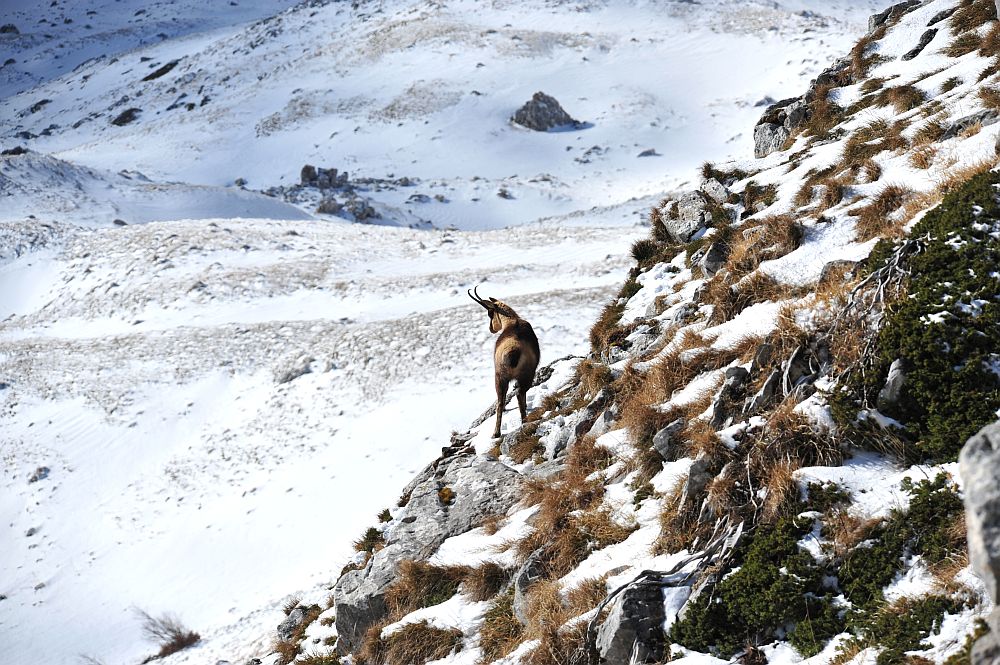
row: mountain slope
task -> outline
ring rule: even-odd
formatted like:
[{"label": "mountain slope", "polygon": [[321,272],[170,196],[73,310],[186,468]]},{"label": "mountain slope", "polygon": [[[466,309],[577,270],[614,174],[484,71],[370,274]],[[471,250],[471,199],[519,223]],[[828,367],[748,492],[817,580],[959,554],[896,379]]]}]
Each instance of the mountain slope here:
[{"label": "mountain slope", "polygon": [[[705,166],[701,189],[653,208],[651,239],[634,244],[632,276],[593,327],[589,357],[557,361],[534,395],[541,405],[520,428],[495,443],[479,420],[404,490],[399,503],[357,543],[358,557],[340,576],[329,602],[317,594],[287,608],[302,625],[277,642],[265,662],[337,662],[331,646],[357,663],[546,663],[699,661],[888,663],[961,659],[977,619],[991,609],[982,584],[968,566],[956,454],[967,437],[997,416],[1000,400],[994,340],[999,287],[991,266],[998,239],[996,88],[1000,71],[1000,30],[993,2],[928,1],[901,4],[876,17],[855,49],[814,81],[806,95],[768,109],[757,129],[760,159]],[[477,474],[503,476],[492,496]],[[460,526],[482,504],[473,528]],[[511,485],[521,488],[516,500],[504,499]]]}]

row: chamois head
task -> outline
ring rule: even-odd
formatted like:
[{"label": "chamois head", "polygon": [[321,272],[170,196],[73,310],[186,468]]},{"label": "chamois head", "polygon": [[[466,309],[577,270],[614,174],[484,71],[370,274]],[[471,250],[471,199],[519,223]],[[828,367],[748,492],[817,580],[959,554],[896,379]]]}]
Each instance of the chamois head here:
[{"label": "chamois head", "polygon": [[504,303],[492,297],[485,299],[478,296],[477,286],[471,291],[467,291],[468,295],[475,301],[486,309],[490,322],[490,329],[491,333],[498,333],[507,325],[520,318],[513,309]]}]

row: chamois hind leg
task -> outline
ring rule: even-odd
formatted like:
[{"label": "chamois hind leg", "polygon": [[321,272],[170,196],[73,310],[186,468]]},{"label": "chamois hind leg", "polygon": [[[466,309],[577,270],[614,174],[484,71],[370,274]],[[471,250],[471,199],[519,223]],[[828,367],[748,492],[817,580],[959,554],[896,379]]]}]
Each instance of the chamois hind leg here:
[{"label": "chamois hind leg", "polygon": [[496,426],[493,434],[493,438],[500,438],[501,426],[503,412],[506,400],[506,396],[509,385],[509,379],[503,379],[497,375],[496,382],[497,401],[496,412]]},{"label": "chamois hind leg", "polygon": [[520,412],[522,425],[524,424],[527,415],[526,402],[526,395],[530,384],[524,385],[518,380],[517,399]]}]

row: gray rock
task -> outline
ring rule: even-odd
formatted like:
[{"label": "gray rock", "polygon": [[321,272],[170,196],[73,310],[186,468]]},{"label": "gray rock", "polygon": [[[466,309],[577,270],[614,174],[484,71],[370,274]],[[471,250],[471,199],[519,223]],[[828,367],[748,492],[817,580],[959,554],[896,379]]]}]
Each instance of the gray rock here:
[{"label": "gray rock", "polygon": [[720,204],[726,203],[730,195],[729,189],[715,178],[709,178],[703,182],[700,188],[700,190]]},{"label": "gray rock", "polygon": [[1000,111],[993,109],[985,109],[961,118],[952,122],[943,134],[941,140],[947,140],[955,137],[972,127],[976,125],[988,126],[996,123],[1000,118]]},{"label": "gray rock", "polygon": [[768,342],[763,342],[758,347],[751,362],[750,371],[750,375],[756,375],[760,373],[762,369],[768,367],[772,361],[774,353],[774,349],[772,344]]},{"label": "gray rock", "polygon": [[680,510],[686,510],[689,506],[704,490],[713,477],[713,475],[710,471],[712,464],[712,460],[703,455],[693,461],[683,487],[681,497],[679,503]]},{"label": "gray rock", "polygon": [[15,24],[9,23],[0,26],[0,34],[19,35],[19,30]]},{"label": "gray rock", "polygon": [[885,384],[880,391],[877,398],[877,405],[880,410],[884,410],[890,408],[899,402],[906,379],[906,375],[903,360],[897,358],[891,363]]},{"label": "gray rock", "polygon": [[602,388],[593,400],[578,412],[578,419],[574,429],[574,438],[578,439],[588,433],[613,397],[613,391],[609,388]]},{"label": "gray rock", "polygon": [[669,461],[671,458],[670,444],[684,428],[686,424],[685,419],[678,419],[673,421],[657,432],[653,437],[652,445],[654,449],[665,461]]},{"label": "gray rock", "polygon": [[351,198],[344,204],[343,208],[354,217],[356,222],[361,222],[380,217],[375,210],[369,203],[359,198]]},{"label": "gray rock", "polygon": [[662,587],[654,582],[643,581],[630,586],[613,601],[608,617],[597,631],[596,645],[602,663],[614,664],[663,662],[667,644],[663,626],[666,619]]},{"label": "gray rock", "polygon": [[[927,27],[930,27],[948,18],[955,12],[958,7],[954,6],[943,10],[934,15],[927,24]],[[1000,5],[1000,2],[997,3]]]},{"label": "gray rock", "polygon": [[547,131],[551,129],[570,126],[577,127],[580,123],[574,119],[564,110],[556,99],[542,92],[536,92],[530,101],[517,110],[511,119],[514,123],[536,131]]},{"label": "gray rock", "polygon": [[[445,539],[479,526],[486,516],[506,513],[521,497],[521,475],[499,462],[471,454],[459,454],[439,459],[424,469],[404,490],[403,495],[409,499],[398,515],[399,523],[386,532],[386,546],[374,553],[363,569],[348,572],[341,576],[334,588],[336,603],[336,626],[339,637],[338,650],[342,655],[356,651],[368,627],[386,615],[384,593],[396,577],[399,565],[404,560],[424,560],[431,556]],[[441,487],[449,487],[455,494],[452,504],[442,505],[438,493]]]},{"label": "gray rock", "polygon": [[724,382],[713,404],[711,424],[716,429],[721,429],[729,424],[735,411],[734,406],[741,396],[749,375],[748,370],[742,367],[731,367],[726,370]]},{"label": "gray rock", "polygon": [[960,473],[963,480],[969,555],[971,564],[995,603],[1000,596],[1000,483],[996,482],[1000,475],[1000,421],[985,427],[967,441],[959,456]]},{"label": "gray rock", "polygon": [[657,156],[661,155],[653,148],[650,148],[642,151],[638,154],[638,157],[643,157]]},{"label": "gray rock", "polygon": [[809,106],[803,97],[782,100],[767,109],[754,129],[755,157],[761,158],[781,149],[793,131],[804,123],[809,118]]},{"label": "gray rock", "polygon": [[677,216],[673,217],[669,215],[662,217],[662,222],[669,236],[676,242],[686,243],[701,229],[709,225],[712,220],[703,195],[696,191],[685,193],[677,202]]},{"label": "gray rock", "polygon": [[725,242],[713,242],[706,250],[698,263],[706,277],[710,277],[714,275],[723,268],[728,257],[728,248]]},{"label": "gray rock", "polygon": [[921,4],[921,0],[904,0],[906,1],[895,4],[883,11],[869,17],[868,22],[868,33],[871,34],[884,25],[899,18],[913,8]]},{"label": "gray rock", "polygon": [[283,641],[288,641],[292,639],[297,628],[305,621],[306,615],[306,608],[302,606],[298,606],[291,610],[284,620],[281,622],[277,628],[278,637]]},{"label": "gray rock", "polygon": [[[995,605],[1000,597],[1000,485],[996,480],[1000,471],[1000,421],[985,427],[967,441],[959,456],[960,473],[963,482],[969,557],[976,575],[982,580],[991,599]],[[1000,660],[1000,611],[994,609],[985,619],[990,631],[973,646],[971,662],[976,665],[993,665]]]},{"label": "gray rock", "polygon": [[51,471],[49,467],[45,466],[38,466],[29,478],[28,483],[30,484],[46,479],[49,475]]},{"label": "gray rock", "polygon": [[132,107],[123,111],[113,119],[111,120],[111,124],[118,126],[124,126],[130,124],[138,118],[141,112],[141,109]]},{"label": "gray rock", "polygon": [[750,417],[760,413],[771,405],[777,396],[780,389],[782,378],[782,374],[780,370],[774,369],[768,377],[759,391],[748,400],[744,409],[744,415]]},{"label": "gray rock", "polygon": [[687,302],[677,309],[677,311],[671,316],[671,322],[678,325],[683,325],[690,321],[697,313],[698,309],[697,305],[692,302]]},{"label": "gray rock", "polygon": [[905,61],[911,60],[921,53],[924,48],[932,41],[937,32],[937,29],[933,28],[925,31],[921,36],[916,46],[905,54],[900,58]]},{"label": "gray rock", "polygon": [[539,548],[533,552],[515,574],[513,578],[513,607],[514,615],[520,623],[527,626],[528,620],[526,612],[526,595],[529,588],[536,582],[545,577],[545,563],[543,559],[543,548]]},{"label": "gray rock", "polygon": [[343,205],[334,198],[333,197],[329,197],[323,199],[317,207],[316,212],[320,214],[338,215],[343,209]]}]

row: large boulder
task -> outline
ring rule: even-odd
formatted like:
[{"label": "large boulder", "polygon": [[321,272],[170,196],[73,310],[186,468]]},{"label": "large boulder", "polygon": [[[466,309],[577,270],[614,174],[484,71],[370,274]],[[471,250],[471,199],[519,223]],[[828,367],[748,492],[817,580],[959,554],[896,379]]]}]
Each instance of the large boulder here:
[{"label": "large boulder", "polygon": [[[984,583],[990,597],[995,605],[1000,597],[1000,483],[996,482],[1000,474],[1000,420],[984,428],[966,442],[959,456],[960,473],[963,481],[969,556],[972,565],[977,575]],[[1000,647],[1000,612],[995,608],[986,619],[991,631],[974,645],[971,661],[975,664],[997,663]]]},{"label": "large boulder", "polygon": [[[521,475],[500,462],[471,454],[460,454],[440,459],[427,467],[404,489],[404,496],[409,498],[397,521],[386,533],[386,546],[371,556],[364,568],[344,573],[335,584],[336,626],[339,637],[338,649],[343,655],[355,651],[359,646],[367,628],[386,615],[385,592],[395,579],[401,562],[405,560],[427,560],[446,539],[479,526],[486,517],[507,512],[521,497]],[[453,499],[446,504],[441,501],[439,491],[446,487],[453,492]]]},{"label": "large boulder", "polygon": [[778,102],[767,109],[754,129],[755,157],[762,158],[776,151],[781,150],[793,131],[807,121],[809,117],[809,108],[805,99],[800,97],[787,99]]},{"label": "large boulder", "polygon": [[542,92],[536,92],[530,100],[517,110],[511,119],[514,123],[536,131],[548,131],[552,129],[564,127],[577,127],[581,124],[574,119],[564,110],[556,99]]},{"label": "large boulder", "polygon": [[[596,645],[602,663],[616,664],[633,663],[662,663],[667,645],[664,627],[667,618],[665,608],[663,586],[655,581],[643,581],[630,586],[618,596],[612,604],[608,617],[601,625],[597,632]],[[686,587],[669,590],[682,593],[685,599],[690,589]]]}]

